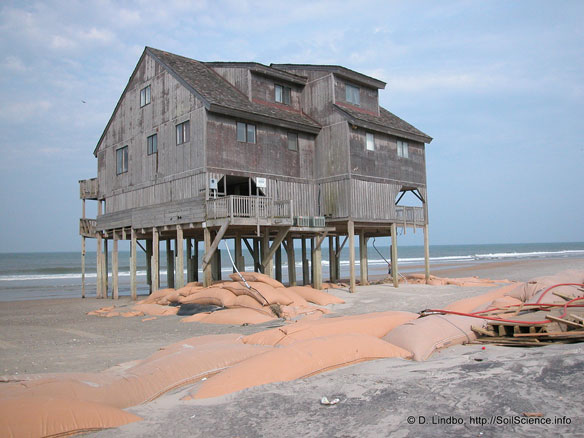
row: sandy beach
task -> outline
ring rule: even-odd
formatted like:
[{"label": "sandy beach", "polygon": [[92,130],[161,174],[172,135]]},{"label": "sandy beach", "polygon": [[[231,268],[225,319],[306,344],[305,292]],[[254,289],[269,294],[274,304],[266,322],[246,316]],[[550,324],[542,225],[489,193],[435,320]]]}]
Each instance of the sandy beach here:
[{"label": "sandy beach", "polygon": [[[582,426],[581,394],[578,375],[584,370],[581,344],[558,345],[532,349],[471,345],[455,347],[435,353],[427,362],[387,359],[358,364],[297,381],[265,385],[214,399],[183,401],[179,400],[192,386],[180,388],[150,403],[127,409],[145,420],[113,430],[100,431],[96,436],[373,436],[434,436],[448,433],[463,436],[547,436],[551,433],[575,437]],[[101,318],[85,314],[112,302],[88,298],[0,302],[0,353],[2,373],[6,375],[57,372],[100,371],[120,363],[144,358],[166,345],[194,336],[227,333],[249,334],[283,324],[279,321],[252,326],[234,326],[180,322],[180,317],[168,316],[142,322],[142,318]],[[333,316],[389,310],[418,311],[428,308],[439,308],[459,299],[484,293],[491,289],[480,287],[402,285],[397,290],[388,284],[358,287],[354,295],[340,288],[331,292],[345,300],[345,304],[332,305]],[[524,281],[568,269],[584,269],[584,258],[484,263],[457,269],[445,268],[431,272],[439,276],[459,277],[478,276],[482,278]],[[571,424],[508,424],[524,412],[540,412],[548,418],[567,417]],[[321,396],[340,398],[339,405],[326,407],[319,404]],[[501,416],[492,424],[477,424],[482,417],[490,421],[492,416]],[[132,306],[130,300],[122,299],[116,305]]]}]

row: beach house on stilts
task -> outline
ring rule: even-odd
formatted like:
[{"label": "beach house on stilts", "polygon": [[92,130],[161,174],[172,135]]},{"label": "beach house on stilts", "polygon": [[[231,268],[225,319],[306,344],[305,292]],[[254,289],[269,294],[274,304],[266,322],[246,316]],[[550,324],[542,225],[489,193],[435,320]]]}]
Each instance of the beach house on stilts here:
[{"label": "beach house on stilts", "polygon": [[[235,266],[244,271],[243,244],[254,258],[254,269],[282,279],[282,248],[287,252],[289,282],[296,285],[295,242],[301,240],[302,282],[321,289],[322,281],[321,243],[328,237],[331,282],[339,280],[339,256],[346,243],[350,253],[350,289],[355,290],[355,234],[359,234],[361,284],[367,284],[367,238],[391,235],[394,285],[398,280],[397,251],[397,229],[423,229],[425,239],[426,273],[428,277],[428,211],[424,146],[433,139],[379,105],[378,92],[386,83],[341,66],[325,65],[273,64],[268,66],[252,62],[203,62],[146,47],[93,152],[97,159],[97,178],[79,181],[83,212],[81,223],[83,271],[85,267],[85,238],[97,238],[97,297],[107,297],[110,287],[114,298],[118,295],[118,240],[130,240],[131,297],[136,297],[136,251],[146,251],[148,283],[153,291],[159,288],[159,248],[162,240],[166,243],[168,285],[180,288],[187,281],[196,281],[202,268],[204,285],[221,278],[220,241],[234,238]],[[85,200],[97,200],[97,218],[85,218]],[[419,206],[403,206],[400,202],[407,191],[419,198]],[[108,288],[108,244],[112,245],[111,280]],[[199,262],[199,243],[203,243],[201,266]]]}]

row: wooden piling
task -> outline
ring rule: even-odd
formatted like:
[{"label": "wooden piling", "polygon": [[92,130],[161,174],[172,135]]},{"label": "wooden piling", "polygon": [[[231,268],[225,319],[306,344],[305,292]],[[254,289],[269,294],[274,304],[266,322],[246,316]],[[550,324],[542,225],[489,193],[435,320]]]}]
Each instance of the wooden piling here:
[{"label": "wooden piling", "polygon": [[[208,264],[204,265],[203,279],[203,283],[204,287],[211,286],[212,280],[211,266],[209,262]],[[211,236],[209,228],[204,228],[204,242],[205,254],[209,253],[211,246]]]},{"label": "wooden piling", "polygon": [[182,288],[184,285],[184,253],[183,230],[180,225],[177,225],[176,250],[177,256],[176,277],[175,288],[178,289]]},{"label": "wooden piling", "polygon": [[279,244],[275,254],[275,277],[277,281],[282,282],[282,253],[281,244]]},{"label": "wooden piling", "polygon": [[253,250],[254,268],[254,272],[260,272],[260,264],[261,266],[260,259],[260,248],[259,239],[255,238],[253,238]]},{"label": "wooden piling", "polygon": [[112,298],[116,300],[119,298],[119,289],[118,268],[119,268],[118,263],[118,235],[114,230],[113,237],[112,264]]},{"label": "wooden piling", "polygon": [[334,236],[330,236],[328,237],[329,249],[329,279],[331,283],[333,283],[337,281],[336,270],[335,255],[334,244]]},{"label": "wooden piling", "polygon": [[199,281],[198,267],[199,253],[198,247],[199,243],[198,239],[193,239],[193,247],[192,266],[191,270],[192,274],[192,278],[188,281]]},{"label": "wooden piling", "polygon": [[147,239],[145,242],[146,246],[146,280],[147,284],[149,287],[149,294],[153,293],[152,292],[152,253],[153,243],[151,239]]},{"label": "wooden piling", "polygon": [[96,298],[102,298],[102,238],[101,233],[98,232],[96,236],[96,294]]},{"label": "wooden piling", "polygon": [[355,257],[354,234],[354,222],[350,220],[347,223],[348,234],[349,252],[350,276],[350,292],[353,293],[355,292],[356,279],[355,278]]},{"label": "wooden piling", "polygon": [[244,257],[242,251],[242,242],[241,235],[237,234],[234,240],[235,240],[235,246],[234,244],[235,252],[235,260],[234,260],[237,270],[241,271],[245,271],[245,262]]},{"label": "wooden piling", "polygon": [[103,297],[108,299],[109,291],[109,256],[108,241],[107,236],[103,242],[104,247],[103,256],[104,257],[103,262],[103,268],[102,272],[103,276]]},{"label": "wooden piling", "polygon": [[301,251],[302,262],[303,284],[304,285],[308,285],[310,284],[309,275],[309,266],[307,256],[307,249],[306,240],[303,236],[301,239],[302,248]]},{"label": "wooden piling", "polygon": [[424,226],[424,243],[425,265],[425,277],[426,283],[428,283],[430,279],[430,261],[429,263],[430,258],[429,245],[428,228],[428,226],[427,222]]},{"label": "wooden piling", "polygon": [[312,239],[313,243],[312,259],[313,261],[313,287],[316,289],[322,289],[322,247],[319,243],[314,247],[315,238]]},{"label": "wooden piling", "polygon": [[81,250],[81,271],[82,293],[82,298],[85,298],[85,268],[86,246],[86,239],[83,235],[82,239]]},{"label": "wooden piling", "polygon": [[336,235],[338,236],[335,236],[335,266],[336,282],[340,281],[341,277],[340,262],[340,255],[341,251],[340,246],[340,236]]},{"label": "wooden piling", "polygon": [[391,270],[394,288],[399,286],[399,277],[398,264],[397,257],[398,259],[397,250],[397,228],[395,223],[391,223],[391,239],[392,243],[391,250]]},{"label": "wooden piling", "polygon": [[368,279],[368,271],[367,248],[367,238],[363,229],[360,232],[360,241],[359,245],[360,255],[360,279],[361,285],[365,285],[369,284]]},{"label": "wooden piling", "polygon": [[212,257],[211,263],[212,277],[213,281],[221,281],[222,279],[222,274],[221,255],[221,251],[218,247],[214,253]]},{"label": "wooden piling", "polygon": [[287,256],[288,272],[289,286],[297,286],[296,275],[295,257],[294,244],[294,239],[289,235],[287,238]]},{"label": "wooden piling", "polygon": [[193,281],[191,280],[192,274],[192,255],[191,240],[190,238],[186,238],[186,268],[187,272],[186,281],[187,283]]},{"label": "wooden piling", "polygon": [[[262,239],[262,246],[261,257],[262,263],[266,254],[268,254],[270,245],[269,244],[269,236],[270,236],[268,227],[266,227],[263,234]],[[271,257],[270,258],[265,265],[263,273],[271,277],[275,276],[274,275],[273,268],[273,261]]]},{"label": "wooden piling", "polygon": [[166,251],[167,273],[167,288],[174,288],[174,252],[171,248],[172,240],[167,238],[166,243]]},{"label": "wooden piling", "polygon": [[131,230],[131,236],[130,259],[130,278],[131,296],[132,300],[136,300],[137,298],[136,268],[137,264],[136,232],[133,227]]},{"label": "wooden piling", "polygon": [[152,261],[151,265],[152,275],[152,286],[151,288],[152,292],[156,292],[159,288],[159,234],[157,228],[153,228],[152,233]]}]

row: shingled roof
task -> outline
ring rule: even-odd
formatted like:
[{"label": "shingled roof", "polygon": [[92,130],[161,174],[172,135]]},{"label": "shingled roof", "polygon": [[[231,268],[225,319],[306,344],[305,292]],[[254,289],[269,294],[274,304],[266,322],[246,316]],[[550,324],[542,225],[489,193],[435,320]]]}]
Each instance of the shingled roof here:
[{"label": "shingled roof", "polygon": [[430,143],[432,138],[405,121],[384,108],[380,106],[380,116],[376,116],[371,114],[356,110],[347,106],[341,106],[334,104],[335,108],[349,117],[351,123],[364,128],[383,132],[397,136],[425,143]]},{"label": "shingled roof", "polygon": [[209,111],[258,121],[318,134],[321,126],[303,113],[284,110],[259,104],[248,100],[246,96],[209,67],[205,63],[156,49],[147,47],[145,51],[163,65],[180,82],[204,102]]}]

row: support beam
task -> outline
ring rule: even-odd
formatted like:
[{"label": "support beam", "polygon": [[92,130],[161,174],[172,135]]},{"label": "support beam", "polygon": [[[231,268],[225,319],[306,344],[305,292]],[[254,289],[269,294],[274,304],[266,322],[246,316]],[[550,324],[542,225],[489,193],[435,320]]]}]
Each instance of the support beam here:
[{"label": "support beam", "polygon": [[152,256],[153,244],[152,240],[148,239],[147,241],[146,239],[146,280],[149,287],[149,294],[153,293],[152,292]]},{"label": "support beam", "polygon": [[334,236],[329,236],[329,271],[329,279],[331,283],[335,283],[337,281],[336,270],[336,266],[334,246]]},{"label": "support beam", "polygon": [[199,281],[198,267],[199,253],[198,246],[199,242],[197,239],[193,239],[193,248],[194,252],[192,258],[192,280],[190,281]]},{"label": "support beam", "polygon": [[340,262],[340,255],[342,247],[341,245],[340,247],[340,236],[335,236],[335,265],[336,281],[340,281],[341,277]]},{"label": "support beam", "polygon": [[210,263],[204,261],[208,254],[211,254],[211,234],[209,228],[204,228],[204,241],[205,253],[203,259],[203,286],[206,287],[210,286],[212,282],[212,278],[211,267]]},{"label": "support beam", "polygon": [[97,272],[96,281],[96,298],[102,298],[102,238],[101,233],[97,233],[96,238],[96,274]]},{"label": "support beam", "polygon": [[118,237],[117,232],[113,231],[113,240],[112,263],[112,298],[116,300],[119,298],[119,290],[118,267],[119,269],[118,262]]},{"label": "support beam", "polygon": [[261,248],[261,256],[260,271],[267,275],[271,277],[273,276],[273,269],[272,254],[268,259],[268,253],[270,252],[269,237],[269,229],[267,226],[262,237]]},{"label": "support beam", "polygon": [[287,236],[287,256],[288,272],[289,286],[297,286],[296,275],[295,257],[294,246],[294,240],[291,236]]},{"label": "support beam", "polygon": [[[320,244],[318,244],[318,238],[316,244],[312,252],[314,257],[312,257],[314,265],[313,268],[313,287],[316,289],[322,289],[322,249]],[[322,240],[324,240],[324,235],[320,241],[322,244]]]},{"label": "support beam", "polygon": [[[266,254],[262,253],[262,265],[265,269],[268,263],[272,262],[272,258],[286,236],[290,228],[291,227],[285,227],[280,229],[280,230],[274,239],[271,246],[268,248],[266,245]],[[269,237],[268,229],[266,227],[266,235]],[[264,244],[266,241],[264,239]]]},{"label": "support beam", "polygon": [[391,223],[391,239],[392,243],[391,250],[391,270],[393,282],[394,287],[398,288],[399,282],[399,275],[397,257],[398,257],[397,252],[397,227],[395,223]]},{"label": "support beam", "polygon": [[166,239],[166,251],[167,273],[167,288],[174,288],[174,252],[171,248],[171,243],[172,243],[171,239]]},{"label": "support beam", "polygon": [[310,241],[310,271],[309,269],[310,275],[310,284],[313,285],[314,281],[315,260],[314,259],[315,240],[313,237],[309,239]]},{"label": "support beam", "polygon": [[242,242],[241,235],[237,234],[235,238],[235,246],[234,244],[235,250],[235,263],[237,270],[241,271],[245,271],[245,261],[242,250]]},{"label": "support beam", "polygon": [[282,282],[282,246],[283,245],[279,244],[275,252],[275,277],[277,281]]},{"label": "support beam", "polygon": [[137,260],[137,247],[136,243],[137,239],[136,236],[136,232],[133,227],[131,230],[130,262],[130,280],[131,296],[132,300],[136,300],[137,298],[136,270]]},{"label": "support beam", "polygon": [[428,283],[430,279],[430,261],[429,263],[430,258],[429,245],[428,228],[428,226],[427,222],[424,226],[424,243],[425,265],[425,277],[426,283]]},{"label": "support beam", "polygon": [[256,272],[260,272],[260,248],[259,239],[255,238],[253,238],[253,249],[252,254],[254,262],[254,267],[253,271]]},{"label": "support beam", "polygon": [[86,246],[86,242],[85,237],[82,237],[81,252],[81,271],[82,293],[82,298],[85,298],[85,266]]},{"label": "support beam", "polygon": [[301,238],[302,250],[301,254],[302,260],[303,285],[307,285],[310,283],[309,278],[309,266],[307,256],[307,250],[306,239],[303,237]]},{"label": "support beam", "polygon": [[186,281],[187,283],[191,282],[192,274],[192,248],[191,244],[192,244],[191,238],[187,238],[186,241],[186,264],[187,274]]},{"label": "support beam", "polygon": [[350,220],[347,222],[348,236],[349,248],[350,280],[350,292],[353,293],[355,292],[355,286],[356,282],[355,277],[355,257],[354,234],[354,222]]},{"label": "support beam", "polygon": [[103,242],[104,248],[104,252],[103,271],[102,271],[104,279],[103,280],[103,297],[108,299],[109,281],[109,257],[108,240],[106,237]]},{"label": "support beam", "polygon": [[152,235],[152,260],[151,264],[152,274],[152,280],[151,291],[156,292],[159,288],[159,234],[157,228],[153,228]]},{"label": "support beam", "polygon": [[[203,271],[210,263],[212,257],[224,235],[228,228],[229,222],[225,222],[220,228],[215,237],[212,243],[208,249],[206,248],[202,263],[203,265]],[[209,241],[210,239],[210,231],[209,233]]]},{"label": "support beam", "polygon": [[365,285],[369,284],[368,279],[368,271],[367,248],[367,237],[365,237],[365,233],[363,229],[360,232],[360,275],[360,281],[361,285]]},{"label": "support beam", "polygon": [[177,255],[176,272],[176,280],[175,285],[176,289],[181,289],[184,285],[184,250],[183,231],[181,226],[177,224],[177,231],[176,244],[175,246]]},{"label": "support beam", "polygon": [[221,255],[221,251],[218,247],[215,251],[211,260],[211,265],[212,277],[213,281],[221,281],[222,279],[222,274]]}]

